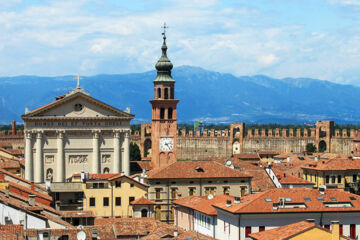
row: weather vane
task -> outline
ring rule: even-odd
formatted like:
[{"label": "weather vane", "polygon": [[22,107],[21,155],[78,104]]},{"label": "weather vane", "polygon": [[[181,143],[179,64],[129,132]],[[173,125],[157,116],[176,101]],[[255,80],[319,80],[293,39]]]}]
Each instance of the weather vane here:
[{"label": "weather vane", "polygon": [[80,89],[80,79],[83,79],[81,78],[80,77],[78,72],[77,77],[73,78],[77,80],[77,89]]},{"label": "weather vane", "polygon": [[163,28],[163,33],[162,34],[165,38],[166,36],[166,29],[169,28],[166,24],[166,22],[164,22],[164,25],[160,28]]}]

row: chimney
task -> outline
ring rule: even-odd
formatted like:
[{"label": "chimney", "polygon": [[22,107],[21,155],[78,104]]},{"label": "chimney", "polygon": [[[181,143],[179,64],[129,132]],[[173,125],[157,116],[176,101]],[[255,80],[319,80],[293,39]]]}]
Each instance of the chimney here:
[{"label": "chimney", "polygon": [[325,194],[326,186],[324,185],[319,188],[319,193],[323,195]]},{"label": "chimney", "polygon": [[331,221],[332,229],[332,240],[340,240],[340,234],[339,225],[339,221]]},{"label": "chimney", "polygon": [[9,186],[6,186],[5,191],[6,197],[9,198]]},{"label": "chimney", "polygon": [[16,129],[15,131],[16,123],[14,119],[12,122],[12,135],[15,135],[16,133]]},{"label": "chimney", "polygon": [[234,204],[239,204],[241,201],[240,197],[234,197]]},{"label": "chimney", "polygon": [[30,206],[35,206],[35,197],[37,196],[33,195],[29,195],[28,201]]},{"label": "chimney", "polygon": [[29,111],[28,107],[25,107],[25,113],[26,115]]},{"label": "chimney", "polygon": [[226,207],[231,207],[231,202],[232,204],[231,200],[226,200]]},{"label": "chimney", "polygon": [[33,181],[31,184],[31,190],[35,190],[35,187]]}]

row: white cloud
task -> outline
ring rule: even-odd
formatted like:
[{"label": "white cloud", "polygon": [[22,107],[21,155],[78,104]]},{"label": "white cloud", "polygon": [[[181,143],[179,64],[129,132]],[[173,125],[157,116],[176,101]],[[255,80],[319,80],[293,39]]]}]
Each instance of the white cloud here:
[{"label": "white cloud", "polygon": [[268,55],[263,55],[258,57],[258,61],[262,64],[268,66],[266,65],[271,65],[277,62],[278,61],[278,57],[277,57],[273,54],[266,54]]}]

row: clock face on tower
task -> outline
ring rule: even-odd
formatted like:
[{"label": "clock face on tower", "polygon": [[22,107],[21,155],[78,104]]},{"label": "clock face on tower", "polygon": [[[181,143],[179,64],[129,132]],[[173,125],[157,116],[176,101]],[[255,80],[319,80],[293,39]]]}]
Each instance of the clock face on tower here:
[{"label": "clock face on tower", "polygon": [[161,138],[160,139],[160,149],[163,151],[171,151],[173,149],[174,145],[173,138],[171,137],[163,137]]}]

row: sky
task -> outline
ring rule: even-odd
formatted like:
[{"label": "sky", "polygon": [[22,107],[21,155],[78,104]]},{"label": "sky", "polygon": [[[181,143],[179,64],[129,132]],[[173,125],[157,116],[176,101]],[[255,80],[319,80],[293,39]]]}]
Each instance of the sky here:
[{"label": "sky", "polygon": [[83,76],[101,74],[135,73],[152,70],[161,53],[160,49],[162,41],[161,27],[165,21],[169,27],[167,33],[168,55],[175,67],[183,65],[197,66],[208,70],[233,74],[237,76],[261,74],[276,78],[295,77],[307,77],[360,86],[360,0],[188,0],[134,0],[130,1],[110,0],[44,0],[0,0],[0,76],[36,75],[45,76],[74,75],[78,73]]}]

